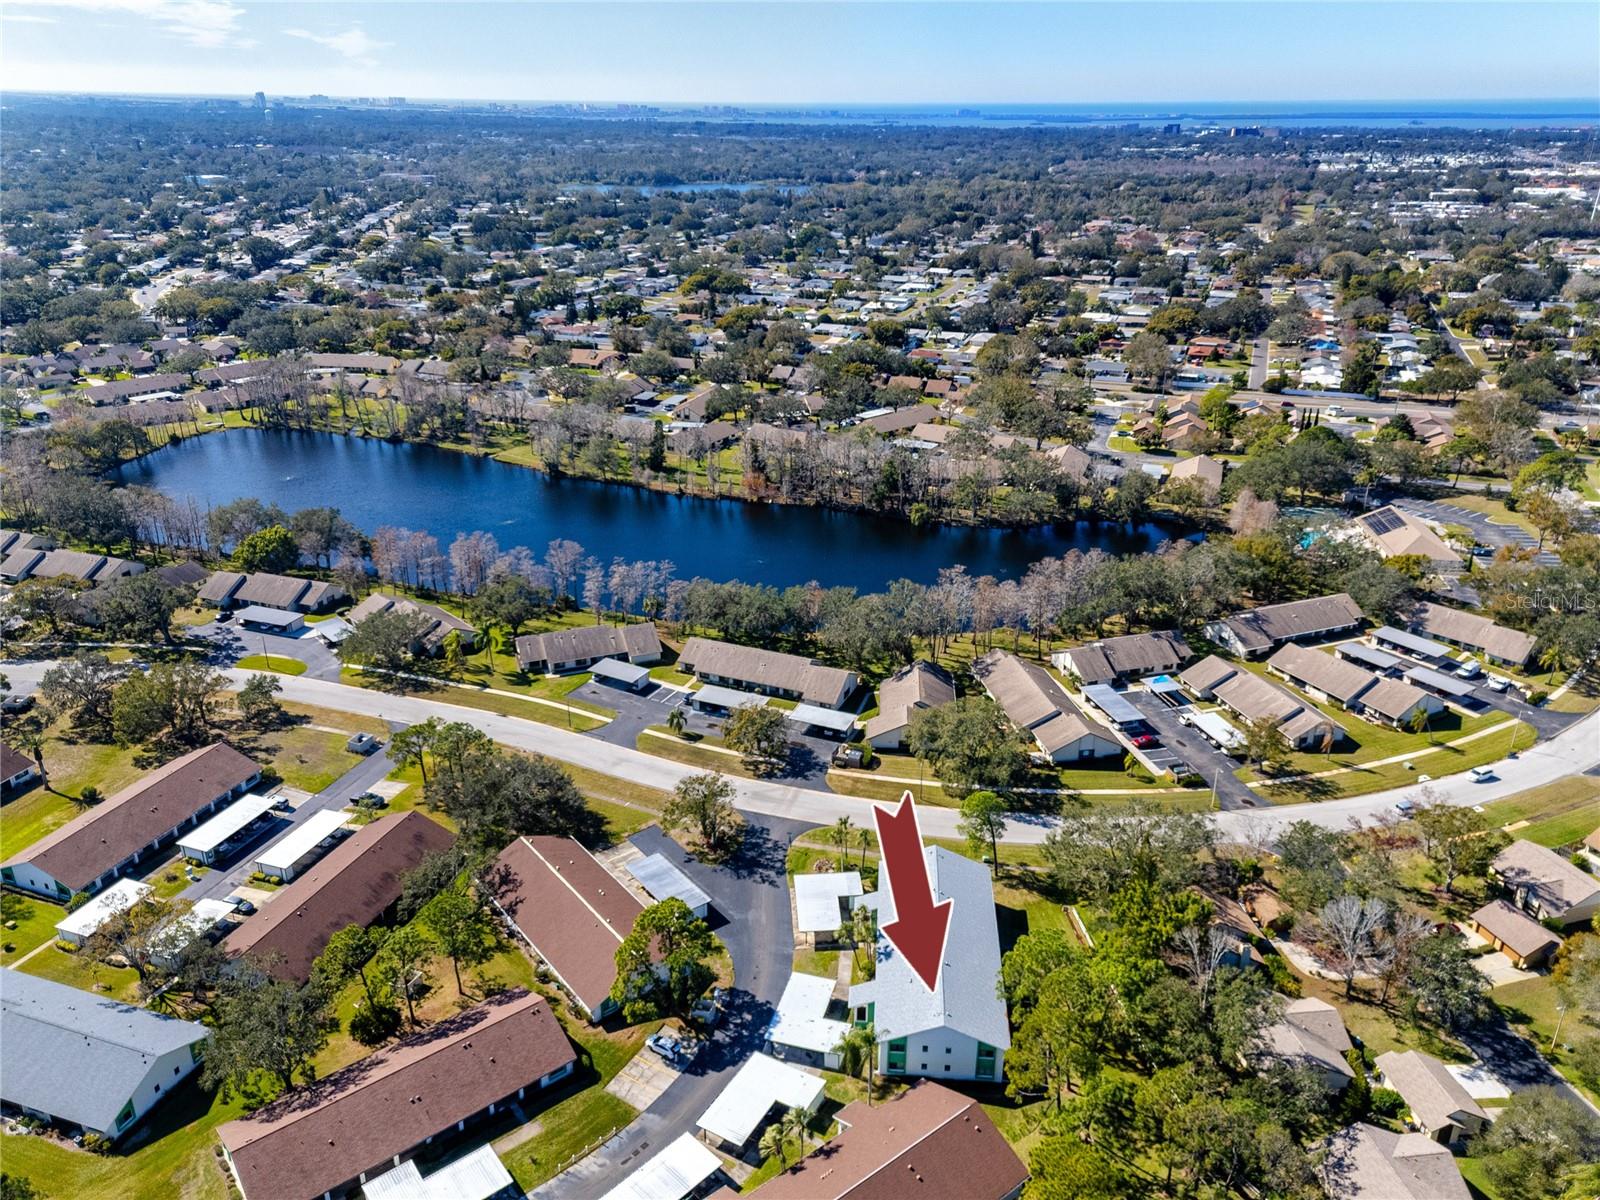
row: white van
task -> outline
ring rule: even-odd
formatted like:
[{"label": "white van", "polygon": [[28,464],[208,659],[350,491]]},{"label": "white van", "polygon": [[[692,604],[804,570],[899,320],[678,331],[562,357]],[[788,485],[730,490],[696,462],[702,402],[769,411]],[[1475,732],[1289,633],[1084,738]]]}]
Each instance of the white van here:
[{"label": "white van", "polygon": [[1470,777],[1474,782],[1481,783],[1495,780],[1497,777],[1493,769],[1488,767],[1475,767],[1469,769],[1468,773]]}]

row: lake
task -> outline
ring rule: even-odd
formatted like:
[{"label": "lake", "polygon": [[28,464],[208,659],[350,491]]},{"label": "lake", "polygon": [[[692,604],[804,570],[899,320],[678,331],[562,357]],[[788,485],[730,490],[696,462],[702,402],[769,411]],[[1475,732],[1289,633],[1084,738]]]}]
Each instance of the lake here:
[{"label": "lake", "polygon": [[1097,547],[1118,555],[1148,551],[1184,532],[1158,521],[1136,526],[1078,523],[1026,529],[922,528],[865,513],[685,497],[625,485],[564,478],[429,446],[319,433],[242,429],[189,438],[120,468],[114,477],[215,506],[249,495],[291,511],[310,506],[332,506],[368,534],[384,524],[429,531],[445,549],[457,534],[481,529],[493,534],[503,549],[524,544],[540,558],[551,539],[570,538],[601,559],[671,559],[679,576],[789,585],[813,581],[877,592],[897,577],[932,583],[941,567],[964,563],[973,576],[1017,577],[1036,559]]}]

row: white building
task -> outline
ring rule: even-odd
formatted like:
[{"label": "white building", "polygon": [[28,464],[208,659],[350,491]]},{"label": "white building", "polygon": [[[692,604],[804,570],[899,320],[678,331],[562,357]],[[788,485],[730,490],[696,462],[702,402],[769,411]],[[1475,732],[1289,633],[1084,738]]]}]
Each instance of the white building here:
[{"label": "white building", "polygon": [[832,942],[849,919],[847,902],[863,894],[863,886],[859,871],[841,871],[796,875],[793,879],[797,932],[814,946]]},{"label": "white building", "polygon": [[106,923],[141,901],[153,891],[151,885],[130,879],[121,879],[66,916],[55,926],[57,939],[75,946],[82,946]]},{"label": "white building", "polygon": [[791,974],[766,1035],[774,1056],[789,1061],[836,1070],[840,1067],[839,1043],[851,1028],[849,1021],[828,1017],[835,982],[832,978],[798,973]]},{"label": "white building", "polygon": [[953,900],[944,960],[932,992],[880,930],[896,918],[886,862],[880,869],[880,890],[861,902],[876,907],[879,928],[876,978],[850,988],[850,1002],[857,1024],[873,1024],[879,1045],[878,1070],[887,1075],[920,1075],[938,1079],[1000,1081],[1004,1072],[1004,1055],[1010,1044],[1006,1007],[999,990],[1000,950],[991,879],[987,866],[937,846],[924,849],[934,903]]}]

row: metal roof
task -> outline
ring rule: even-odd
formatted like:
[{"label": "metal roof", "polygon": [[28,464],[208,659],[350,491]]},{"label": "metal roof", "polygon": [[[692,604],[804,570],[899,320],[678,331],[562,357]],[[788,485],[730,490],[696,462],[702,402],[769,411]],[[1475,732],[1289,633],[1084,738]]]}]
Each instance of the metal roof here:
[{"label": "metal roof", "polygon": [[1384,626],[1375,631],[1372,636],[1375,641],[1393,645],[1410,652],[1433,658],[1449,657],[1451,653],[1450,648],[1442,643],[1389,626]]},{"label": "metal roof", "polygon": [[154,889],[148,884],[125,878],[120,879],[77,909],[67,914],[55,927],[57,933],[88,939],[106,922],[148,896]]},{"label": "metal roof", "polygon": [[414,1160],[409,1160],[387,1172],[368,1179],[362,1186],[363,1200],[488,1200],[511,1186],[515,1182],[488,1143],[468,1154],[434,1170],[424,1177]]},{"label": "metal roof", "polygon": [[235,619],[239,622],[285,628],[302,622],[304,618],[302,614],[281,609],[259,605],[249,605],[238,610]]},{"label": "metal roof", "polygon": [[744,1145],[774,1105],[813,1111],[823,1094],[824,1080],[763,1053],[756,1053],[744,1064],[717,1098],[698,1120],[698,1126],[733,1145]]},{"label": "metal roof", "polygon": [[788,714],[788,719],[804,727],[814,726],[838,733],[844,733],[854,728],[855,718],[853,714],[838,710],[805,703],[798,703]]},{"label": "metal roof", "polygon": [[1362,664],[1372,669],[1383,671],[1393,670],[1401,665],[1401,660],[1395,656],[1357,642],[1341,643],[1335,650],[1339,656]]},{"label": "metal roof", "polygon": [[709,684],[690,694],[690,701],[695,704],[719,707],[731,710],[744,706],[766,706],[769,697],[719,685]]},{"label": "metal roof", "polygon": [[840,899],[857,897],[863,895],[863,886],[859,871],[847,871],[796,875],[793,880],[799,931],[815,933],[822,932],[831,933],[839,929],[844,920],[839,903]]},{"label": "metal roof", "polygon": [[637,1170],[605,1194],[602,1200],[679,1200],[693,1193],[722,1166],[721,1159],[690,1133],[683,1133]]},{"label": "metal roof", "polygon": [[209,854],[270,810],[277,801],[278,796],[252,793],[244,796],[186,835],[180,837],[178,845],[181,852],[199,855]]},{"label": "metal roof", "polygon": [[1453,698],[1469,698],[1475,690],[1473,686],[1454,677],[1428,668],[1418,667],[1405,672],[1404,678],[1422,687],[1443,693]]},{"label": "metal roof", "polygon": [[834,1053],[840,1041],[852,1026],[845,1020],[827,1018],[826,1013],[832,999],[835,979],[794,972],[787,983],[767,1032],[767,1039],[773,1043],[805,1049],[821,1054]]},{"label": "metal roof", "polygon": [[348,815],[339,810],[322,810],[312,814],[283,837],[257,854],[253,861],[257,868],[268,874],[277,874],[292,868],[315,849],[319,843],[348,821]]},{"label": "metal roof", "polygon": [[1204,735],[1224,749],[1230,749],[1243,742],[1242,736],[1235,727],[1219,714],[1213,711],[1190,713],[1191,724]]},{"label": "metal roof", "polygon": [[1113,688],[1105,684],[1088,684],[1082,690],[1083,696],[1113,722],[1119,726],[1138,723],[1144,719],[1140,711]]},{"label": "metal roof", "polygon": [[99,1131],[112,1131],[122,1107],[142,1088],[157,1060],[169,1052],[206,1039],[210,1032],[197,1023],[175,1019],[18,971],[0,971],[0,1096],[12,1103]]},{"label": "metal roof", "polygon": [[619,659],[606,658],[593,663],[588,669],[592,675],[615,680],[631,686],[649,677],[649,668],[635,665]]},{"label": "metal roof", "polygon": [[657,853],[627,863],[627,870],[655,900],[660,901],[673,897],[680,899],[694,912],[710,905],[710,897],[678,867],[661,854]]}]

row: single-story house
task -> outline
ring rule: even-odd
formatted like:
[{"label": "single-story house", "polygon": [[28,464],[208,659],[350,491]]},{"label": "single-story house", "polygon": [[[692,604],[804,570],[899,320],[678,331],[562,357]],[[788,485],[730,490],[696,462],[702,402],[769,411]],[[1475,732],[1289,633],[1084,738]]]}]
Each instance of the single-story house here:
[{"label": "single-story house", "polygon": [[1032,735],[1041,754],[1053,762],[1060,763],[1123,754],[1123,747],[1107,728],[1089,719],[1076,708],[1061,687],[1042,667],[1028,663],[1014,655],[996,648],[972,662],[972,673],[1018,729]]},{"label": "single-story house", "polygon": [[575,1068],[576,1053],[544,997],[516,988],[490,998],[317,1081],[289,1091],[245,1117],[225,1123],[217,1130],[225,1161],[245,1200],[311,1200],[316,1197],[352,1195],[373,1177],[400,1166],[437,1139],[442,1140],[569,1077]]},{"label": "single-story house", "polygon": [[201,1064],[209,1030],[199,1023],[177,1019],[19,971],[0,971],[0,1099],[23,1111],[111,1139],[119,1138],[162,1099],[174,1094]]},{"label": "single-story house", "polygon": [[1390,505],[1360,515],[1353,519],[1350,527],[1360,541],[1374,549],[1385,559],[1400,556],[1420,556],[1436,571],[1454,570],[1460,567],[1463,561],[1460,555],[1446,543],[1430,524],[1409,513]]},{"label": "single-story house", "polygon": [[419,614],[429,622],[422,628],[413,650],[436,656],[442,651],[447,638],[454,634],[458,636],[463,650],[470,651],[476,643],[477,630],[472,624],[438,606],[402,597],[373,593],[368,596],[350,612],[347,619],[352,626],[358,626],[362,620],[377,613],[390,611]]},{"label": "single-story house", "polygon": [[10,552],[0,564],[0,581],[17,583],[30,578],[39,579],[67,578],[97,585],[145,571],[143,564],[103,554],[65,549],[50,549],[37,546]]},{"label": "single-story house", "polygon": [[1422,1133],[1444,1145],[1457,1144],[1480,1132],[1489,1121],[1488,1115],[1439,1059],[1423,1052],[1413,1050],[1403,1052],[1391,1051],[1377,1056],[1375,1063],[1382,1085],[1398,1093],[1405,1100],[1413,1121]]},{"label": "single-story house", "polygon": [[430,856],[450,848],[455,836],[419,811],[409,811],[383,817],[364,826],[286,886],[261,911],[230,933],[221,945],[229,958],[251,957],[277,977],[303,982],[310,978],[312,966],[333,935],[352,923],[365,927],[387,912],[401,896],[405,875]]},{"label": "single-story house", "polygon": [[42,779],[36,760],[7,743],[0,742],[0,792],[8,796],[31,788]]},{"label": "single-story house", "polygon": [[879,689],[879,712],[866,721],[864,729],[866,740],[878,750],[898,750],[904,746],[910,721],[916,712],[945,705],[953,701],[956,695],[954,682],[944,668],[926,661],[918,661],[900,669],[881,683]]},{"label": "single-story house", "polygon": [[645,907],[576,840],[555,835],[516,838],[498,857],[488,876],[494,905],[592,1021],[601,1021],[618,1007],[610,994],[616,975],[615,952]]},{"label": "single-story house", "polygon": [[1398,1133],[1360,1122],[1332,1134],[1320,1144],[1316,1171],[1329,1196],[1344,1200],[1471,1200],[1472,1195],[1450,1150],[1422,1133]]},{"label": "single-story house", "polygon": [[1164,630],[1116,637],[1053,653],[1051,657],[1052,665],[1084,684],[1110,683],[1131,677],[1176,671],[1193,654],[1177,632]]},{"label": "single-story house", "polygon": [[1500,899],[1496,899],[1475,911],[1469,919],[1475,931],[1489,942],[1520,969],[1534,969],[1546,963],[1561,943],[1561,938],[1522,911]]},{"label": "single-story house", "polygon": [[766,1036],[773,1056],[782,1060],[833,1070],[839,1069],[841,1058],[837,1046],[851,1028],[850,1022],[840,1017],[827,1016],[836,980],[831,978],[795,972],[789,978],[768,1028]]},{"label": "single-story house", "polygon": [[1517,906],[1539,920],[1550,920],[1566,928],[1600,914],[1600,881],[1554,851],[1527,840],[1516,840],[1501,851],[1491,863],[1490,879],[1506,889]]},{"label": "single-story house", "polygon": [[838,932],[847,925],[852,901],[863,894],[863,885],[859,871],[831,871],[794,875],[793,880],[796,927],[801,937],[815,947],[836,941]]},{"label": "single-story house", "polygon": [[1212,698],[1246,722],[1269,722],[1277,727],[1292,748],[1313,749],[1326,745],[1330,737],[1336,742],[1348,736],[1343,727],[1273,682],[1250,671],[1236,668],[1215,656],[1209,656],[1180,674],[1179,681],[1199,698]]},{"label": "single-story house", "polygon": [[914,1195],[924,1200],[1017,1200],[1030,1172],[976,1100],[926,1079],[916,1081],[892,1100],[873,1105],[856,1100],[835,1115],[841,1129],[820,1151],[805,1157],[761,1187],[762,1200],[879,1200],[889,1194]]},{"label": "single-story house", "polygon": [[558,674],[585,670],[602,659],[615,659],[634,665],[647,666],[661,661],[662,649],[656,625],[650,622],[616,626],[598,625],[561,629],[539,634],[519,636],[514,643],[519,669],[539,674]]},{"label": "single-story house", "polygon": [[1196,454],[1175,463],[1168,474],[1168,483],[1191,479],[1197,479],[1209,490],[1214,493],[1220,491],[1225,472],[1224,463],[1205,454]]},{"label": "single-story house", "polygon": [[1204,631],[1207,637],[1243,657],[1258,657],[1284,642],[1326,637],[1358,628],[1366,618],[1348,594],[1337,593],[1325,596],[1250,609],[1207,624]]},{"label": "single-story house", "polygon": [[197,595],[197,601],[223,609],[255,605],[304,613],[317,612],[349,598],[345,590],[332,583],[264,572],[243,573],[218,569],[207,578]]},{"label": "single-story house", "polygon": [[816,1112],[824,1092],[824,1079],[758,1051],[748,1059],[696,1123],[709,1144],[735,1156],[741,1156],[774,1107],[798,1109],[807,1114]]},{"label": "single-story house", "polygon": [[1325,1001],[1310,996],[1289,1001],[1280,1020],[1262,1031],[1263,1045],[1257,1056],[1258,1064],[1273,1061],[1308,1067],[1317,1073],[1328,1091],[1343,1091],[1354,1078],[1354,1071],[1344,1056],[1353,1046],[1339,1010]]},{"label": "single-story house", "polygon": [[706,682],[810,703],[839,710],[858,687],[858,678],[854,672],[822,665],[808,658],[757,647],[744,646],[700,637],[690,637],[679,656],[679,669]]},{"label": "single-story house", "polygon": [[219,808],[255,785],[260,780],[260,767],[227,743],[218,742],[179,757],[143,777],[0,864],[0,882],[63,903],[79,892],[93,892],[134,868]]},{"label": "single-story house", "polygon": [[1504,627],[1484,617],[1430,602],[1420,602],[1413,612],[1410,623],[1412,629],[1436,640],[1477,652],[1492,662],[1515,668],[1524,667],[1532,653],[1536,640],[1532,635]]}]

